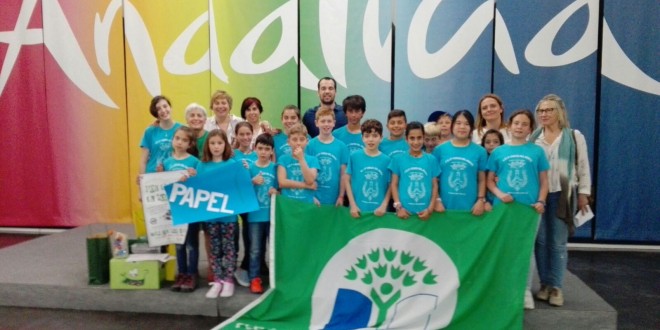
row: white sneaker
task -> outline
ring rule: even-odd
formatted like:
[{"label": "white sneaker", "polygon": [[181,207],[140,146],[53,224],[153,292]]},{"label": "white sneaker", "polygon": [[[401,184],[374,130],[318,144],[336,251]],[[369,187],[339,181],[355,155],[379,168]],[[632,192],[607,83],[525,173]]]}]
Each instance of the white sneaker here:
[{"label": "white sneaker", "polygon": [[222,291],[223,285],[221,282],[212,282],[210,283],[211,287],[207,293],[206,294],[206,298],[213,299],[217,298],[220,292]]},{"label": "white sneaker", "polygon": [[249,278],[248,273],[247,271],[239,268],[235,272],[234,276],[238,284],[244,287],[248,287],[250,286],[250,282]]},{"label": "white sneaker", "polygon": [[235,286],[233,282],[230,282],[224,281],[222,285],[222,289],[220,293],[220,297],[229,297],[233,296],[235,288]]},{"label": "white sneaker", "polygon": [[527,310],[532,310],[536,307],[535,306],[534,300],[531,291],[532,290],[526,289],[524,297],[524,309]]}]

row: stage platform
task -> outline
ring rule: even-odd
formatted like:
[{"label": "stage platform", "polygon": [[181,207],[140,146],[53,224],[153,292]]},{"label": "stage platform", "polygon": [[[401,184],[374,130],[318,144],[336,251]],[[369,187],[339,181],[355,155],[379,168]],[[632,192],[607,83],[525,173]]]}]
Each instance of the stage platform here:
[{"label": "stage platform", "polygon": [[[133,225],[110,224],[81,227],[41,237],[0,250],[0,306],[9,306],[104,311],[112,311],[229,317],[258,297],[238,285],[234,298],[205,299],[207,286],[201,285],[194,293],[182,293],[170,292],[168,283],[158,290],[111,290],[108,285],[87,285],[87,267],[85,238],[90,234],[110,229],[133,235]],[[562,307],[552,307],[542,302],[536,302],[536,309],[525,312],[524,329],[616,329],[617,312],[583,282],[571,273],[567,273],[565,284],[566,304]],[[203,247],[200,252],[200,277],[206,278],[207,259]]]}]

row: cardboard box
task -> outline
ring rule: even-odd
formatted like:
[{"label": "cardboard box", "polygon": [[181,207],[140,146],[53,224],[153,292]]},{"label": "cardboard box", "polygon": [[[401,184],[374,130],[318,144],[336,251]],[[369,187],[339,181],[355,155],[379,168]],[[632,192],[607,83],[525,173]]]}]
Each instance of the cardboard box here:
[{"label": "cardboard box", "polygon": [[145,261],[128,262],[124,259],[114,258],[110,260],[110,289],[127,289],[131,290],[150,289],[160,289],[161,283],[165,275],[164,266],[162,262],[153,260]]}]

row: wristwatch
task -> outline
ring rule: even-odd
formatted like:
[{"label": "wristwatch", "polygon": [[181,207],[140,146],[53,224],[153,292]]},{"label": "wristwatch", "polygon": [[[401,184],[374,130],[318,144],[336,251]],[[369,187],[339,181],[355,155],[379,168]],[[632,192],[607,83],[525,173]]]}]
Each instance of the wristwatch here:
[{"label": "wristwatch", "polygon": [[394,201],[393,206],[396,210],[399,210],[402,206],[400,202],[395,202]]}]

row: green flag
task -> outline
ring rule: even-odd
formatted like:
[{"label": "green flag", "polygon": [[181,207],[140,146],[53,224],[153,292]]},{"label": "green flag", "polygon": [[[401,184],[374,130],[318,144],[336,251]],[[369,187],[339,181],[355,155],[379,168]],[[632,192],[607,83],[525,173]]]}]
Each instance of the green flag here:
[{"label": "green flag", "polygon": [[414,216],[404,221],[389,213],[382,217],[366,214],[357,220],[351,217],[347,208],[305,204],[278,196],[273,211],[271,245],[275,263],[271,268],[273,287],[257,300],[218,327],[224,329],[345,329],[368,328],[429,329],[521,329],[523,321],[523,298],[533,242],[539,216],[530,206],[519,204],[502,204],[479,218],[465,212],[436,213],[426,222]]}]

